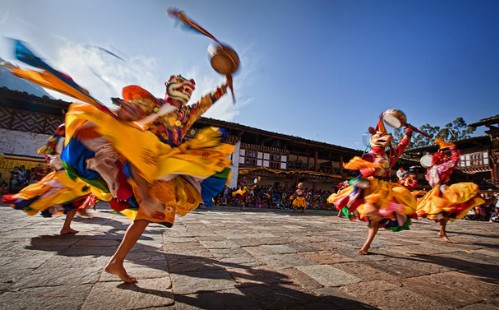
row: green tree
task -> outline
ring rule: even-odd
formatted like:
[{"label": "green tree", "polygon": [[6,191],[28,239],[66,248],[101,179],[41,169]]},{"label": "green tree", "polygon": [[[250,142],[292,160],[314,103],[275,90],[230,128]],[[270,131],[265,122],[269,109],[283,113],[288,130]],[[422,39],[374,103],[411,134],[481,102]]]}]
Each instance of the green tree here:
[{"label": "green tree", "polygon": [[[419,129],[424,132],[430,135],[432,140],[417,132],[414,132],[411,142],[408,147],[408,149],[424,147],[429,146],[434,144],[434,140],[439,137],[446,141],[455,141],[470,138],[472,133],[477,129],[469,127],[462,117],[458,117],[452,122],[447,124],[442,128],[438,126],[433,126],[429,124],[422,125]],[[402,128],[394,130],[394,143],[398,143],[402,138],[405,132],[405,128]]]}]

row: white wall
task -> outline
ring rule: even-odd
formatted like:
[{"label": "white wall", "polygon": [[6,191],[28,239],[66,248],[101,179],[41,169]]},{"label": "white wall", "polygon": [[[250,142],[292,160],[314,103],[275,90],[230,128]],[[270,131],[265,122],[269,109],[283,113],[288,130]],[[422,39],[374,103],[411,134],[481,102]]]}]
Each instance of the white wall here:
[{"label": "white wall", "polygon": [[5,129],[0,128],[0,153],[6,153],[18,155],[32,156],[39,157],[44,157],[37,154],[36,150],[46,144],[48,139],[50,135],[17,131]]},{"label": "white wall", "polygon": [[240,155],[239,157],[241,143],[240,139],[235,145],[232,157],[232,164],[230,167],[232,171],[232,173],[230,181],[228,186],[231,188],[237,188],[238,172],[239,163]]}]

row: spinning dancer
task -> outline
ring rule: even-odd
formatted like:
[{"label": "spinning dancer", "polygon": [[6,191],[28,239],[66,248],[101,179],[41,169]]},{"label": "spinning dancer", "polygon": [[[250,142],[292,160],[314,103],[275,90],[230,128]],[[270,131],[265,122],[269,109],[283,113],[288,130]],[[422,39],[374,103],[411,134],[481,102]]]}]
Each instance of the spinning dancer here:
[{"label": "spinning dancer", "polygon": [[[124,282],[135,282],[136,279],[128,275],[123,265],[124,259],[150,222],[162,223],[168,227],[172,227],[176,213],[184,215],[196,208],[202,202],[211,206],[213,197],[222,191],[230,173],[230,161],[226,158],[233,152],[233,146],[222,143],[222,133],[214,128],[207,128],[201,131],[192,139],[186,142],[182,142],[186,134],[197,119],[222,96],[226,93],[227,84],[223,85],[210,94],[201,98],[198,102],[191,106],[187,105],[195,85],[193,80],[188,80],[180,76],[172,76],[167,84],[165,102],[179,108],[175,111],[159,118],[150,125],[146,125],[149,131],[155,134],[164,143],[164,147],[170,146],[179,147],[164,154],[164,158],[158,156],[156,176],[153,180],[147,180],[143,168],[147,168],[145,163],[135,162],[132,174],[134,192],[140,206],[138,210],[128,209],[122,212],[134,220],[128,229],[118,249],[109,262],[105,270],[120,277]],[[118,150],[126,145],[117,145]],[[106,130],[102,132],[112,132]]]},{"label": "spinning dancer", "polygon": [[352,220],[357,218],[369,222],[368,237],[359,252],[360,255],[366,255],[380,226],[393,231],[399,231],[409,229],[410,217],[416,218],[416,201],[407,188],[389,181],[391,169],[409,143],[412,133],[412,129],[406,128],[405,135],[394,150],[390,145],[393,138],[386,130],[381,116],[376,128],[368,128],[371,134],[370,143],[371,150],[360,158],[356,157],[343,166],[347,169],[360,171],[360,176],[349,181],[350,185],[328,198],[328,202],[335,204],[337,209]]},{"label": "spinning dancer", "polygon": [[418,216],[432,220],[440,224],[440,229],[438,236],[448,242],[452,242],[448,237],[446,233],[446,226],[449,221],[453,221],[457,219],[461,219],[468,214],[469,210],[484,203],[483,199],[479,197],[479,187],[475,183],[469,182],[464,182],[448,185],[452,173],[458,165],[460,153],[453,143],[443,141],[442,139],[436,139],[435,143],[439,146],[439,150],[433,154],[424,156],[431,156],[431,165],[427,168],[426,179],[432,188],[424,197],[419,200],[417,207],[417,212]]},{"label": "spinning dancer", "polygon": [[[46,145],[38,150],[38,154],[42,154],[46,156],[54,170],[45,176],[39,181],[24,188],[18,194],[4,195],[2,197],[3,202],[11,204],[14,209],[22,210],[29,215],[34,215],[40,212],[43,217],[51,217],[56,215],[67,214],[62,228],[60,232],[61,235],[78,233],[78,231],[70,227],[75,214],[80,206],[84,205],[85,200],[90,196],[92,192],[105,200],[108,196],[97,189],[93,188],[80,179],[70,179],[63,168],[60,156],[62,149],[65,133],[65,126],[61,125],[51,137]],[[83,208],[82,214],[87,214]]]}]

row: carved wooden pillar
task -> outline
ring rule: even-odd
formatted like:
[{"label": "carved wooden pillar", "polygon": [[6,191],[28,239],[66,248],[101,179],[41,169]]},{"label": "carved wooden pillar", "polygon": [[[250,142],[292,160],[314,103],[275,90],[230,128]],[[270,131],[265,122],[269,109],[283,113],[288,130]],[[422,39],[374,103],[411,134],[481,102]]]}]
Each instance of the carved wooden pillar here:
[{"label": "carved wooden pillar", "polygon": [[315,151],[314,162],[314,171],[318,171],[318,153],[319,152]]},{"label": "carved wooden pillar", "polygon": [[344,176],[343,175],[344,171],[343,170],[343,164],[344,160],[343,155],[340,155],[339,162],[339,169],[340,175]]}]

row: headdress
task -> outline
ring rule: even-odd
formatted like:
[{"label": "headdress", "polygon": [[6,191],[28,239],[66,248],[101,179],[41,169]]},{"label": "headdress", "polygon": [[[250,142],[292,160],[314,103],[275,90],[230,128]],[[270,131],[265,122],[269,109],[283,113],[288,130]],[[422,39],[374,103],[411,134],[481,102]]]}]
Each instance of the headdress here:
[{"label": "headdress", "polygon": [[442,139],[441,138],[437,138],[435,141],[435,144],[439,145],[439,150],[448,149],[453,149],[455,148],[455,144],[451,142],[446,142]]},{"label": "headdress", "polygon": [[129,103],[139,107],[144,111],[146,115],[157,112],[163,103],[162,101],[158,99],[149,92],[141,87],[136,85],[130,85],[123,88],[122,93],[123,100]]},{"label": "headdress", "polygon": [[181,101],[184,105],[187,104],[190,99],[191,95],[195,88],[195,81],[192,79],[188,80],[180,75],[173,75],[165,84],[166,88],[165,101],[170,101],[168,100],[175,99]]},{"label": "headdress", "polygon": [[376,128],[370,127],[368,129],[369,133],[374,134],[377,132],[381,132],[386,134],[388,133],[384,124],[383,118],[381,116],[376,126]]},{"label": "headdress", "polygon": [[54,155],[62,150],[58,150],[58,145],[61,138],[64,139],[65,137],[65,124],[63,123],[58,127],[54,133],[48,140],[46,145],[38,149],[37,152],[38,154],[42,154],[46,156],[53,155]]}]

